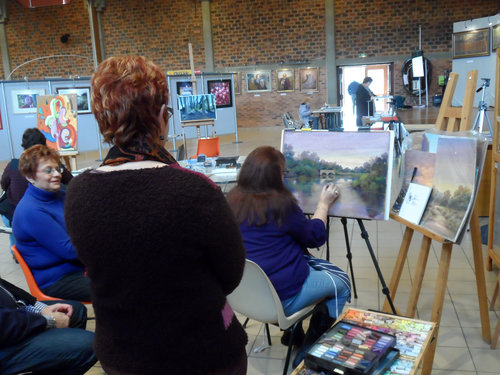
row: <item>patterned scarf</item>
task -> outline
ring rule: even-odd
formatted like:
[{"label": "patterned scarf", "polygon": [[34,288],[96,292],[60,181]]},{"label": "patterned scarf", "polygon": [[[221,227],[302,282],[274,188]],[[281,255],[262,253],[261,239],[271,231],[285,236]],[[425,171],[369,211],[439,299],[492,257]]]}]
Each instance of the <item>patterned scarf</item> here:
[{"label": "patterned scarf", "polygon": [[101,166],[106,165],[110,166],[114,166],[122,164],[129,162],[149,160],[158,161],[167,164],[177,164],[177,162],[171,154],[163,147],[157,146],[154,151],[149,152],[143,151],[137,151],[135,148],[125,147],[122,148],[115,145],[111,147]]}]

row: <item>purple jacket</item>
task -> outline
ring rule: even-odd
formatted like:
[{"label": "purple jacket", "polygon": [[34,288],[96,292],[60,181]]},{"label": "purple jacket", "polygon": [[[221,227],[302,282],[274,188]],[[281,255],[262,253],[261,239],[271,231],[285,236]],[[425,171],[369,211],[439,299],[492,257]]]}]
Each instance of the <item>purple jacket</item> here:
[{"label": "purple jacket", "polygon": [[298,293],[309,274],[309,267],[303,256],[304,249],[321,246],[326,240],[326,231],[324,223],[319,219],[307,219],[298,206],[279,228],[276,221],[260,226],[253,225],[249,226],[246,221],[240,225],[242,235],[247,254],[247,258],[255,262],[262,268],[273,284],[281,300],[289,299]]}]

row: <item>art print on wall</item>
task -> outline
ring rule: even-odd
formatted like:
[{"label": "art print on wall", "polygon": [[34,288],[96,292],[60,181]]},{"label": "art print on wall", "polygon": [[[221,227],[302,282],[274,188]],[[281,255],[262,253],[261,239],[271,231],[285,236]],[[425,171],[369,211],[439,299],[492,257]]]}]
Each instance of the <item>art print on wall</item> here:
[{"label": "art print on wall", "polygon": [[323,186],[327,183],[333,183],[340,187],[340,196],[329,210],[329,216],[365,219],[387,220],[389,216],[390,192],[392,169],[393,140],[394,136],[393,132],[339,132],[317,131],[306,132],[298,131],[283,131],[281,148],[286,160],[286,167],[289,172],[285,176],[285,184],[297,200],[305,214],[314,214]]},{"label": "art print on wall", "polygon": [[247,85],[246,89],[248,93],[256,92],[254,93],[262,92],[266,92],[271,91],[271,71],[259,71],[257,72],[246,73],[246,81]]},{"label": "art print on wall", "polygon": [[66,88],[61,87],[56,89],[57,94],[77,94],[77,104],[78,114],[82,114],[91,113],[90,104],[90,87],[78,87]]},{"label": "art print on wall", "polygon": [[241,95],[241,85],[242,77],[241,72],[239,72],[234,74],[233,73],[234,87],[234,91],[235,95]]},{"label": "art print on wall", "polygon": [[13,90],[11,93],[12,97],[13,113],[17,114],[36,113],[37,109],[37,96],[41,95],[45,95],[45,89],[25,89],[21,90]]},{"label": "art print on wall", "polygon": [[207,85],[208,93],[214,95],[215,99],[216,107],[219,108],[232,107],[232,92],[231,88],[232,84],[230,79],[220,79],[218,80],[207,80]]},{"label": "art print on wall", "polygon": [[453,34],[453,59],[480,56],[488,56],[490,53],[490,49],[489,45],[490,41],[490,28],[481,29],[463,32]]},{"label": "art print on wall", "polygon": [[277,91],[280,92],[285,92],[294,91],[295,83],[294,69],[281,69],[276,71],[277,87]]},{"label": "art print on wall", "polygon": [[498,24],[492,27],[492,51],[494,51],[498,48],[500,47],[500,24]]},{"label": "art print on wall", "polygon": [[309,68],[300,68],[299,73],[300,91],[318,91],[318,82],[319,68],[307,67]]},{"label": "art print on wall", "polygon": [[178,99],[178,104],[182,121],[216,120],[216,111],[215,96],[212,94],[205,94],[203,95],[179,96]]},{"label": "art print on wall", "polygon": [[57,95],[37,96],[37,127],[43,133],[47,140],[47,146],[55,149],[59,151],[73,151],[77,149],[77,94],[61,94]]},{"label": "art print on wall", "polygon": [[178,81],[177,83],[176,81],[177,95],[180,96],[184,96],[193,95],[193,85],[191,81]]}]

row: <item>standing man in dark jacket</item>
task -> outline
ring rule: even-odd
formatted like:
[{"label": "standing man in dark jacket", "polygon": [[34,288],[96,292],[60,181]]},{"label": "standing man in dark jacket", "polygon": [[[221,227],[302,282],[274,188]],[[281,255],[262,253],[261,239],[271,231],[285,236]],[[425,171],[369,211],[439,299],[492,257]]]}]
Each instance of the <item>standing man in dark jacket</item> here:
[{"label": "standing man in dark jacket", "polygon": [[371,77],[365,77],[361,85],[359,85],[356,94],[357,127],[362,126],[362,116],[373,116],[374,112],[374,106],[373,99],[375,96],[369,87],[373,80]]},{"label": "standing man in dark jacket", "polygon": [[0,374],[14,374],[30,371],[34,374],[73,375],[83,374],[91,368],[97,360],[93,352],[92,345],[94,334],[85,330],[87,319],[86,308],[81,303],[72,301],[50,301],[45,303],[37,302],[35,298],[28,293],[0,278]]}]

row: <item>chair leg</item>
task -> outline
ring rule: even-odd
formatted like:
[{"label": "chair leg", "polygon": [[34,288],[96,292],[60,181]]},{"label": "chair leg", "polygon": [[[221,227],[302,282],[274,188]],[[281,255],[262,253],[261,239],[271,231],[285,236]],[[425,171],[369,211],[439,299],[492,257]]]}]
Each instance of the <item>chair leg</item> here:
[{"label": "chair leg", "polygon": [[267,323],[266,322],[265,326],[267,337],[269,347],[270,346],[272,346],[271,338],[270,333],[269,324]]},{"label": "chair leg", "polygon": [[492,296],[490,305],[489,310],[494,310],[494,308],[499,291],[500,287],[500,271],[499,273],[498,280],[497,280],[494,291]]},{"label": "chair leg", "polygon": [[291,352],[293,345],[292,345],[297,327],[302,320],[296,321],[292,328],[290,336],[290,344],[288,347],[284,368],[283,375],[287,375],[291,354]]}]

